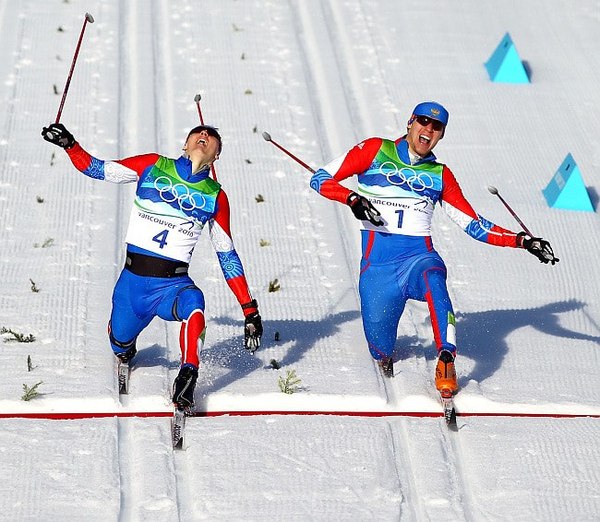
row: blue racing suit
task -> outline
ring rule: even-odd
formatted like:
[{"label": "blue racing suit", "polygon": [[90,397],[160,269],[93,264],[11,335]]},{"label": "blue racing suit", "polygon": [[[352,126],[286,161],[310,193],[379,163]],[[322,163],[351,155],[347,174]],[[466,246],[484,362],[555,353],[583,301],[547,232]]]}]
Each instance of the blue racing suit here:
[{"label": "blue racing suit", "polygon": [[219,184],[209,177],[209,167],[193,174],[191,161],[185,157],[174,159],[151,153],[114,161],[104,161],[91,156],[77,143],[66,151],[76,168],[91,178],[117,183],[136,182],[137,186],[126,238],[127,247],[126,264],[114,288],[112,310],[108,328],[111,346],[115,354],[121,354],[135,347],[137,337],[156,315],[165,320],[182,322],[180,337],[182,362],[198,366],[198,352],[205,333],[204,295],[187,273],[190,260],[203,228],[208,223],[211,240],[226,281],[242,308],[245,316],[257,311],[256,302],[252,300],[240,259],[234,247],[230,229],[230,212],[228,198]]},{"label": "blue racing suit", "polygon": [[446,284],[447,273],[445,264],[433,246],[430,229],[434,206],[439,203],[453,221],[472,237],[480,241],[497,246],[518,247],[516,233],[493,224],[477,214],[465,198],[453,174],[446,165],[438,163],[433,153],[411,162],[407,141],[403,138],[393,141],[380,138],[370,138],[357,145],[346,154],[315,172],[311,179],[311,187],[325,197],[346,204],[352,191],[339,183],[351,176],[357,175],[357,193],[367,198],[380,213],[384,223],[381,227],[362,220],[362,253],[359,288],[363,326],[371,355],[376,359],[392,356],[399,322],[408,299],[427,302],[432,324],[434,340],[438,350],[446,349],[456,355],[456,340],[454,311]]}]

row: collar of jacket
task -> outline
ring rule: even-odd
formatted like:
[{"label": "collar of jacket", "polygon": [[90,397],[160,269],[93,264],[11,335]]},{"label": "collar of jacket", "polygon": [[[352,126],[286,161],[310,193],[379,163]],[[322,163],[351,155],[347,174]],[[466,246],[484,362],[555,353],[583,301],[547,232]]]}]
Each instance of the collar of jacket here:
[{"label": "collar of jacket", "polygon": [[192,175],[192,162],[186,157],[182,154],[175,162],[177,171],[182,178],[191,183],[196,183],[201,181],[207,178],[210,172],[210,166],[206,166],[198,172]]}]

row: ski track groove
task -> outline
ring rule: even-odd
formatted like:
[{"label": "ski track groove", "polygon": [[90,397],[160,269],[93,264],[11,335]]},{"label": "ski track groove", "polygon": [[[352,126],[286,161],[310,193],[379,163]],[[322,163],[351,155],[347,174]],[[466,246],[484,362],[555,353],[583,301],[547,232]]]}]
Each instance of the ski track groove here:
[{"label": "ski track groove", "polygon": [[[449,431],[443,418],[440,422],[440,438],[447,464],[449,483],[452,490],[451,503],[458,512],[462,512],[463,520],[481,520],[481,516],[478,516],[474,500],[471,496],[467,476],[461,464],[462,451],[459,432],[453,432]],[[426,313],[421,309],[414,306],[409,308],[409,323],[413,328],[417,339],[426,339],[428,322]],[[428,364],[427,359],[413,355],[413,365],[419,369],[419,373],[433,375],[433,365]],[[436,387],[432,377],[428,385],[433,391]],[[459,423],[458,430],[462,429]],[[408,433],[406,439],[408,444]],[[423,345],[428,344],[423,341]]]},{"label": "ski track groove", "polygon": [[[129,436],[130,436],[128,419],[117,419],[117,449],[119,472],[118,472],[120,488],[119,516],[119,521],[126,522],[134,519],[133,514],[133,506],[136,500],[131,487],[131,478],[132,474],[129,465],[131,454],[128,450],[130,445]],[[121,399],[124,406],[127,406],[127,400]]]},{"label": "ski track groove", "polygon": [[[460,464],[459,433],[454,433],[449,431],[443,418],[440,421],[440,438],[447,464],[448,482],[452,490],[451,503],[458,513],[463,513],[463,520],[479,520],[473,516],[472,502],[465,487],[461,488],[461,484],[466,486],[467,482],[464,472]],[[422,341],[420,345],[425,346],[431,343],[425,341],[427,336],[426,326],[429,318],[422,309],[415,306],[407,307],[408,322],[414,330],[416,337]],[[434,366],[429,364],[426,357],[419,357],[415,354],[413,358],[413,366],[417,368],[419,373],[433,376]],[[429,378],[428,387],[435,391],[434,378]],[[408,434],[405,432],[407,445],[409,443]]]},{"label": "ski track groove", "polygon": [[[352,129],[359,129],[360,134],[375,127],[372,121],[361,109],[362,105],[359,101],[365,97],[360,74],[352,65],[353,59],[347,54],[350,47],[350,40],[347,36],[346,25],[341,22],[338,2],[333,2],[321,2],[323,18],[329,28],[332,41],[331,47],[334,51],[336,70],[339,74],[345,105],[347,107]],[[413,472],[408,475],[408,484],[403,484],[400,479],[400,486],[406,486],[402,493],[408,497],[403,505],[408,506],[414,519],[421,520],[426,518],[427,510],[422,501],[423,496]],[[410,462],[415,461],[415,447],[407,430],[407,421],[403,420],[400,431],[401,445]],[[382,382],[389,400],[394,402],[398,396],[397,383],[378,375]],[[397,449],[392,435],[392,450],[395,456],[395,464],[399,479],[401,475],[397,467],[401,456]],[[457,463],[455,453],[446,440],[445,448],[451,463]],[[422,367],[427,365],[425,359],[415,357],[415,364]],[[454,475],[452,481],[455,492],[460,492]],[[357,257],[353,250],[347,249],[346,256]],[[421,368],[421,373],[428,373],[426,368]],[[446,427],[443,422],[440,425],[444,431]],[[442,432],[442,437],[448,437],[446,433]],[[344,234],[344,237],[351,237],[351,234]],[[451,471],[455,470],[456,466],[451,466]],[[355,136],[355,141],[362,138]],[[358,299],[358,285],[356,291]],[[409,469],[416,469],[413,465]],[[348,256],[348,251],[353,253]]]},{"label": "ski track groove", "polygon": [[[123,149],[126,145],[127,133],[123,122],[130,121],[129,114],[134,106],[125,102],[125,91],[123,87],[124,82],[129,79],[132,69],[135,73],[135,58],[128,63],[126,57],[136,56],[136,49],[133,43],[133,35],[137,33],[136,28],[136,16],[131,14],[135,9],[136,2],[132,1],[125,4],[119,4],[119,33],[124,36],[119,40],[118,110],[118,120],[117,153],[118,157],[122,157]],[[129,442],[129,425],[126,419],[119,419],[117,421],[117,444],[116,453],[118,457],[118,472],[120,487],[119,522],[125,522],[132,519],[132,505],[137,501],[132,496],[130,484],[131,479]],[[127,190],[124,185],[119,185],[117,191],[115,225],[115,243],[114,247],[115,263],[115,281],[118,274],[123,235],[122,225],[124,215],[123,208]],[[127,396],[117,396],[122,406],[127,406],[128,400]],[[118,378],[114,370],[114,390],[118,395]]]},{"label": "ski track groove", "polygon": [[[333,150],[342,149],[346,146],[340,142],[332,143],[331,136],[338,134],[328,131],[328,127],[336,130],[354,128],[350,125],[345,125],[338,123],[339,119],[331,113],[329,107],[336,105],[331,100],[328,84],[319,79],[327,76],[326,69],[321,60],[319,48],[306,46],[303,42],[318,41],[314,38],[307,38],[303,40],[298,36],[314,30],[313,26],[321,22],[321,18],[315,17],[320,21],[316,24],[311,23],[305,1],[296,3],[290,0],[290,10],[297,15],[292,17],[296,28],[295,32],[303,70],[307,81],[305,85],[316,85],[318,94],[313,96],[309,91],[310,111],[313,115],[312,121],[316,122],[315,128],[322,157],[332,159]],[[345,260],[350,274],[354,274],[360,260],[360,241],[352,229],[350,223],[354,224],[354,217],[348,215],[345,208],[339,205],[334,205],[334,211],[337,229],[349,232],[340,234]],[[358,280],[354,277],[351,284],[355,290],[355,298],[356,306],[359,307],[358,292]],[[325,103],[320,102],[321,99],[327,99]]]},{"label": "ski track groove", "polygon": [[[400,429],[393,429],[391,423],[387,421],[387,427],[391,443],[392,452],[395,458],[394,463],[403,498],[400,507],[399,519],[401,519],[403,514],[403,509],[410,510],[410,515],[409,520],[426,520],[425,512],[422,508],[422,502],[414,500],[419,499],[413,461],[412,453],[408,444],[409,438],[407,431],[407,421],[402,421]],[[404,485],[398,464],[398,457],[399,453],[395,435],[400,432],[402,447],[409,449],[406,453],[407,469],[407,479],[408,483]],[[406,485],[406,489],[402,488]]]},{"label": "ski track groove", "polygon": [[[0,53],[1,62],[0,69],[3,78],[9,78],[14,74],[14,80],[10,89],[6,89],[7,96],[1,100],[4,107],[2,114],[2,145],[0,149],[0,173],[2,177],[2,185],[15,175],[10,169],[9,153],[10,149],[7,145],[11,140],[14,128],[15,116],[15,107],[17,103],[17,90],[20,84],[17,80],[19,72],[18,65],[22,58],[25,27],[25,17],[18,17],[19,22],[7,30],[5,20],[14,19],[14,15],[6,14],[8,9],[22,10],[21,2],[16,2],[1,1],[0,6],[0,22],[1,26],[0,39],[1,48]],[[10,250],[18,248],[18,243],[10,240],[10,236],[6,231],[16,226],[16,215],[3,211],[2,215],[4,227],[0,233],[0,239],[5,249],[10,245]],[[15,43],[12,47],[5,42],[14,39]],[[15,279],[15,275],[8,273],[10,280]],[[8,52],[12,49],[17,49],[14,54]]]},{"label": "ski track groove", "polygon": [[[9,92],[9,96],[6,102],[5,108],[6,112],[6,122],[3,126],[6,132],[5,138],[7,142],[11,142],[8,138],[12,133],[14,127],[15,115],[15,107],[17,100],[17,89],[20,83],[16,80],[19,72],[18,65],[22,58],[23,48],[23,41],[25,29],[25,17],[19,17],[19,21],[17,26],[14,30],[14,37],[16,42],[14,47],[7,46],[7,49],[16,49],[15,57],[11,61],[7,61],[2,67],[8,71],[11,70],[15,76],[15,80]],[[9,2],[3,2],[0,6],[0,22],[4,26],[3,21]],[[1,42],[6,38],[13,36],[13,30],[5,30],[4,27],[2,32],[3,36]],[[2,165],[8,165],[6,159],[9,151],[9,147],[3,147],[4,151]],[[9,4],[14,9],[21,9],[20,1]],[[6,19],[11,20],[13,16],[7,16]],[[6,73],[5,77],[10,76]]]},{"label": "ski track groove", "polygon": [[[153,0],[152,5],[151,23],[152,27],[152,47],[154,74],[154,102],[156,123],[155,128],[156,151],[174,149],[174,143],[176,131],[173,116],[175,111],[173,91],[171,87],[173,75],[171,56],[172,56],[172,40],[170,36],[169,25],[163,22],[169,19],[169,6],[167,0]],[[188,520],[193,514],[193,506],[187,503],[193,498],[190,490],[184,486],[189,483],[189,470],[185,465],[187,459],[182,455],[183,465],[178,463],[177,452],[173,450],[167,464],[171,469],[166,470],[173,481],[172,485],[176,511],[177,520],[181,521]],[[176,360],[180,357],[178,323],[169,323],[163,320],[161,329],[164,333],[166,353],[170,355],[170,360]],[[171,379],[169,368],[163,367],[164,382],[164,390],[169,390]],[[171,428],[165,431],[171,440]],[[167,447],[172,447],[172,441],[168,440]],[[184,446],[186,441],[184,437]]]},{"label": "ski track groove", "polygon": [[[344,103],[350,116],[346,123],[340,123],[339,118],[327,117],[326,113],[333,104],[329,104],[327,84],[320,88],[313,78],[322,78],[325,66],[321,62],[321,57],[318,51],[306,46],[299,40],[299,46],[302,61],[308,85],[317,85],[318,95],[310,96],[311,104],[311,110],[314,115],[314,120],[318,122],[325,121],[325,127],[329,122],[329,128],[323,129],[322,125],[316,126],[320,144],[328,144],[327,150],[322,151],[324,156],[331,157],[333,148],[344,148],[340,143],[332,144],[330,139],[331,135],[345,135],[344,127],[352,129],[362,128],[362,119],[359,112],[350,100],[356,97],[351,96],[348,90],[356,81],[354,76],[346,74],[339,55],[334,55],[334,63],[338,73],[337,78],[345,77],[348,81],[342,83],[342,91],[344,95]],[[395,457],[394,463],[400,486],[405,499],[400,506],[408,506],[413,515],[420,514],[414,519],[424,519],[423,515],[425,511],[413,472],[408,478],[408,484],[404,484],[398,467],[399,453],[393,437],[394,430],[388,422],[390,433],[391,449]],[[336,207],[336,215],[339,229],[349,231],[342,234],[346,260],[351,273],[353,273],[352,265],[356,265],[360,256],[360,245],[355,242],[351,246],[349,238],[353,237],[350,228],[350,224],[342,213],[345,209],[341,207]],[[299,6],[290,5],[297,14],[295,18],[297,26],[296,34],[302,34],[309,31],[308,27],[313,27],[306,12],[300,12]],[[401,432],[401,444],[406,449],[405,453],[410,463],[414,459],[409,437],[406,431],[406,422],[403,422]],[[377,378],[381,380],[389,401],[394,399],[396,393],[393,386],[377,372]],[[333,16],[321,3],[321,12],[326,20],[333,21]],[[332,30],[329,34],[337,34],[341,29],[336,19],[333,25],[338,31]],[[353,282],[356,294],[356,300],[358,306],[358,283],[355,278]],[[317,63],[317,72],[311,69]],[[354,132],[348,138],[356,139]],[[398,513],[398,518],[402,518],[402,513]]]},{"label": "ski track groove", "polygon": [[483,514],[478,512],[476,505],[472,496],[468,476],[461,463],[461,459],[462,453],[460,436],[459,432],[451,432],[445,424],[443,420],[440,426],[441,437],[444,441],[446,452],[452,465],[450,467],[449,473],[452,479],[452,485],[454,489],[454,506],[464,514],[465,520],[471,521],[484,520]]},{"label": "ski track groove", "polygon": [[[119,98],[118,157],[124,157],[143,152],[170,150],[175,131],[172,116],[174,110],[170,85],[172,65],[170,60],[172,43],[168,33],[168,26],[162,22],[168,15],[168,4],[163,0],[154,0],[146,4],[135,1],[120,4],[119,31],[121,35],[119,51]],[[155,506],[169,520],[183,520],[183,513],[191,513],[184,500],[191,497],[182,490],[187,470],[182,471],[171,449],[169,418],[147,421],[159,429],[150,429],[145,421],[137,419],[118,419],[118,454],[123,457],[119,459],[119,473],[121,484],[120,520],[124,522],[142,517],[147,506],[151,506],[155,498],[173,498],[174,506]],[[115,225],[115,281],[121,271],[126,229],[133,193],[131,185],[119,185]],[[157,344],[165,348],[167,357],[179,357],[178,336],[169,323],[152,324],[139,339],[143,349],[151,335],[150,344]],[[165,458],[149,460],[141,448],[145,443],[138,432],[156,436],[157,440],[147,441],[149,448],[161,453],[167,448]],[[161,374],[160,381],[165,391],[170,388],[170,368],[162,365],[154,369]],[[170,478],[161,488],[151,482],[157,473],[161,476]],[[138,384],[134,372],[131,385],[133,393],[144,377],[141,370]],[[152,58],[148,67],[141,67],[145,62],[139,55],[149,52]],[[128,396],[120,396],[121,404],[126,407],[131,401]],[[158,472],[154,467],[158,465],[164,466]],[[170,440],[160,441],[163,436]],[[117,385],[115,372],[115,394]]]},{"label": "ski track groove", "polygon": [[[418,450],[412,439],[408,429],[408,420],[403,420],[401,428],[398,430],[398,434],[401,439],[401,447],[405,450],[409,471],[408,498],[406,504],[410,507],[413,512],[415,520],[427,520],[431,518],[428,513],[428,510],[422,499],[426,497],[427,491],[426,492],[421,484],[428,482],[425,480],[419,480],[417,473],[417,466],[413,463],[418,462],[419,458]],[[390,397],[399,397],[405,390],[401,375],[395,375],[394,380],[386,379],[384,383],[386,391]],[[412,353],[411,363],[420,375],[427,373],[428,369],[427,360],[423,357],[418,357],[416,353]],[[419,334],[418,329],[413,319],[411,307],[407,306],[404,316],[409,316],[403,322],[411,326],[414,330],[414,335],[418,338],[423,339]],[[441,429],[446,429],[445,424]],[[441,423],[446,422],[442,420]]]},{"label": "ski track groove", "polygon": [[[311,103],[311,111],[314,116],[314,121],[318,122],[317,133],[324,157],[331,158],[333,149],[341,149],[348,148],[339,143],[332,144],[330,136],[335,135],[344,135],[344,131],[334,133],[333,131],[356,128],[353,120],[357,119],[355,109],[349,101],[347,85],[343,84],[344,102],[350,116],[349,121],[342,123],[331,113],[329,107],[335,106],[329,102],[327,85],[320,85],[317,80],[324,77],[325,66],[322,62],[318,50],[303,44],[302,40],[298,37],[298,45],[300,52],[307,85],[316,85],[318,94],[309,96]],[[313,25],[310,20],[310,16],[307,11],[300,11],[306,8],[299,5],[290,4],[291,8],[298,15],[294,17],[297,26],[296,35],[304,34],[313,29],[320,21]],[[357,252],[361,252],[358,244],[350,245],[349,239],[354,234],[342,234],[346,260],[351,273],[353,273],[351,265],[357,263]],[[409,480],[407,496],[407,501],[402,504],[410,506],[413,511],[423,512],[420,502],[414,502],[418,497],[414,480]],[[343,208],[336,207],[337,228],[346,231],[349,227],[348,221],[344,220],[342,214]],[[396,458],[394,463],[399,482],[402,488],[402,482],[397,465],[398,455],[394,442],[393,433],[391,435],[392,451]],[[334,57],[334,62],[340,78],[343,72],[338,55]],[[394,390],[384,382],[382,382],[389,400],[393,396]],[[326,13],[325,7],[321,4],[321,12],[325,19],[331,20],[331,14]],[[408,437],[405,433],[402,441],[406,448],[411,448],[408,444]],[[353,282],[358,305],[358,286],[356,278]],[[312,38],[308,37],[304,41],[310,42]],[[328,143],[328,148],[322,145]],[[382,376],[376,376],[383,381]],[[325,128],[320,124],[324,122]]]},{"label": "ski track groove", "polygon": [[[331,108],[335,106],[329,95],[327,85],[320,84],[319,79],[324,77],[323,55],[309,44],[310,36],[298,41],[308,85],[316,85],[316,93],[310,96],[311,108],[316,121],[324,123],[316,128],[320,143],[326,143],[330,147],[323,147],[324,156],[331,157],[331,150],[335,148],[347,149],[351,145],[331,142],[331,135],[357,139],[356,132],[366,128],[373,129],[373,124],[367,116],[360,101],[365,98],[360,74],[352,64],[352,58],[348,53],[350,39],[346,33],[347,29],[340,19],[339,4],[335,2],[320,2],[320,9],[314,9],[309,13],[306,7],[299,4],[291,3],[291,7],[296,13],[297,34],[309,35],[311,31],[316,31],[320,23],[325,23],[332,42],[334,71],[339,74],[332,75],[339,79],[344,96],[341,104],[346,110],[347,118],[336,117]],[[442,419],[440,437],[448,461],[447,472],[455,501],[451,502],[465,520],[476,520],[473,503],[468,492],[468,483],[460,463],[457,434],[448,432]],[[413,511],[422,515],[427,512],[416,478],[412,475],[407,486],[408,503]],[[402,444],[409,460],[413,460],[414,449],[404,422],[401,431]],[[348,266],[356,262],[356,253],[346,238],[343,242]],[[386,379],[382,380],[389,400],[397,396],[396,384]],[[340,212],[336,212],[340,230],[346,230],[349,225]],[[411,316],[411,322],[416,331],[419,339],[427,339],[416,325]],[[430,366],[425,359],[415,357],[415,364],[419,366]],[[309,21],[311,16],[315,17],[319,11],[323,19]],[[396,447],[391,445],[397,461],[400,456]],[[352,237],[352,233],[343,234],[344,238]],[[355,281],[355,285],[358,300],[358,289]],[[429,368],[425,368],[424,372],[429,373]]]},{"label": "ski track groove", "polygon": [[349,54],[352,44],[352,39],[348,37],[346,27],[340,19],[339,4],[338,0],[326,1],[321,1],[321,9],[326,26],[336,29],[328,33],[331,43],[331,47],[336,64],[336,70],[340,73],[338,77],[343,78],[341,82],[344,99],[350,118],[351,128],[354,132],[354,141],[361,139],[365,128],[373,128],[371,121],[359,100],[365,99],[365,96],[360,75],[357,71]]},{"label": "ski track groove", "polygon": [[[139,132],[141,117],[139,92],[145,92],[141,84],[142,75],[138,66],[140,49],[145,48],[140,40],[147,33],[138,29],[142,23],[139,18],[145,14],[136,0],[119,5],[122,12],[119,17],[121,38],[119,46],[119,114],[118,147],[117,156],[120,158],[131,155],[131,151],[139,147]],[[118,442],[120,493],[119,520],[123,522],[140,518],[140,507],[144,504],[143,487],[137,487],[147,474],[137,472],[133,462],[141,464],[144,460],[133,440],[134,436],[133,430],[140,424],[133,419],[118,419]],[[119,185],[116,204],[115,235],[115,281],[121,269],[127,217],[127,210],[131,205],[132,189],[127,185]],[[129,396],[119,396],[119,400],[125,408],[130,404]],[[115,393],[118,394],[116,375],[115,371]],[[136,122],[132,129],[131,122]],[[136,378],[132,374],[132,381]]]}]

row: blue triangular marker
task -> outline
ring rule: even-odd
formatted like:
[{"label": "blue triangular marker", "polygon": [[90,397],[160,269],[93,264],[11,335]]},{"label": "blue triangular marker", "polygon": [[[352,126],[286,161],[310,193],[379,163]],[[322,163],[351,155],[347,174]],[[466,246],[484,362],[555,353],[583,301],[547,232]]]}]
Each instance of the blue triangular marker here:
[{"label": "blue triangular marker", "polygon": [[487,62],[484,64],[491,80],[495,82],[514,83],[530,83],[529,78],[512,40],[508,32],[507,32]]},{"label": "blue triangular marker", "polygon": [[572,155],[569,153],[559,168],[546,188],[542,191],[547,202],[550,207],[570,210],[595,211],[584,183],[579,169]]}]

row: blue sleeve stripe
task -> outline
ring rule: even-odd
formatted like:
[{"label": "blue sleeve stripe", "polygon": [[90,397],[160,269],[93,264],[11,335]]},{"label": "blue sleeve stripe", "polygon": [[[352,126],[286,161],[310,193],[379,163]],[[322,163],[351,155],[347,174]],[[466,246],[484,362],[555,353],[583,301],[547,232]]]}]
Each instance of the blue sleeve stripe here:
[{"label": "blue sleeve stripe", "polygon": [[94,179],[103,180],[105,179],[104,170],[104,164],[105,162],[92,156],[90,164],[83,172],[86,176]]},{"label": "blue sleeve stripe", "polygon": [[227,252],[217,252],[217,257],[226,280],[232,279],[232,278],[244,275],[243,267],[240,259],[236,251],[234,250]]},{"label": "blue sleeve stripe", "polygon": [[477,217],[480,219],[471,221],[465,230],[468,234],[475,239],[483,242],[488,243],[489,232],[494,225],[493,223],[480,216]]},{"label": "blue sleeve stripe", "polygon": [[317,192],[320,193],[321,187],[324,182],[333,178],[328,172],[323,169],[318,169],[311,178],[310,183],[310,187]]}]

